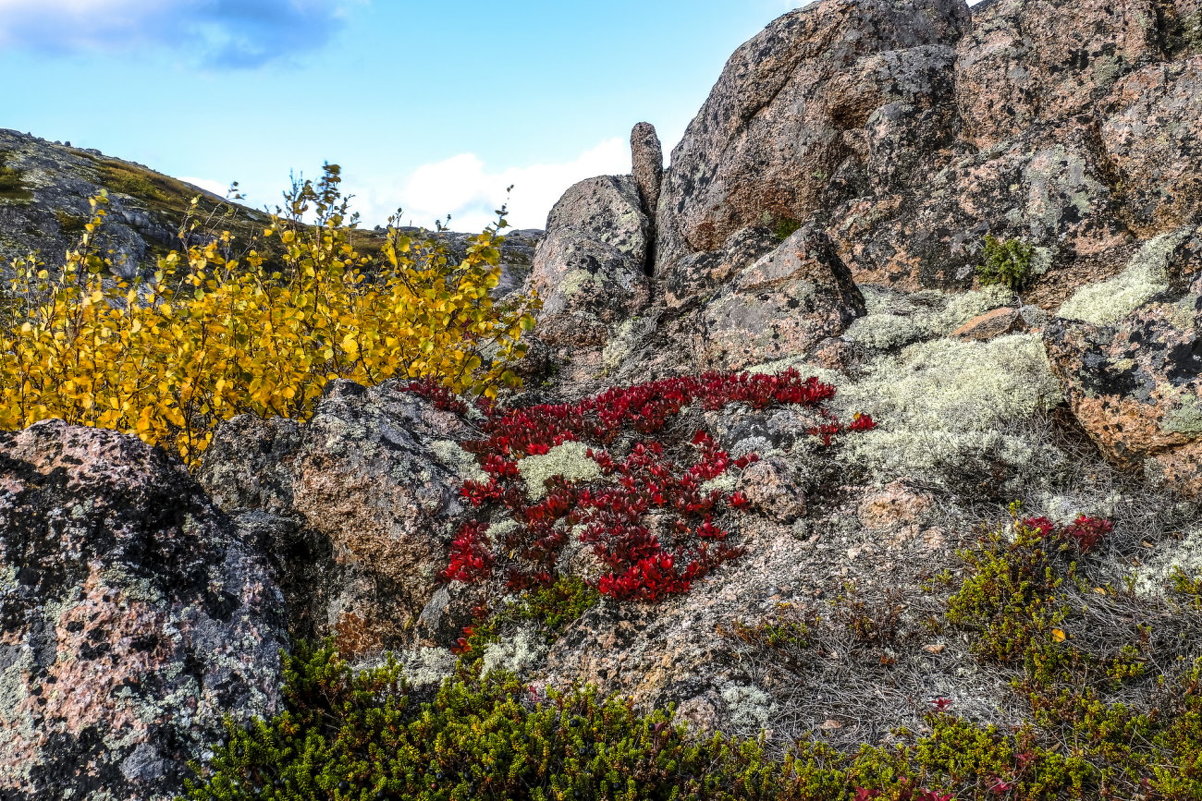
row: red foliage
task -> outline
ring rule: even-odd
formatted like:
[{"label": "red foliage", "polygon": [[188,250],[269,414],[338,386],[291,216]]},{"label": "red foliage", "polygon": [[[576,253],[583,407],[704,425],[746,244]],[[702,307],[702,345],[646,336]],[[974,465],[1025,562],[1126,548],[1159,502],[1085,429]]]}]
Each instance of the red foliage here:
[{"label": "red foliage", "polygon": [[1055,536],[1063,540],[1074,543],[1083,554],[1093,548],[1105,537],[1111,533],[1113,526],[1111,521],[1101,518],[1079,515],[1072,523],[1059,527],[1046,517],[1030,517],[1021,521],[1022,525],[1037,532],[1043,537]]},{"label": "red foliage", "polygon": [[467,583],[489,575],[494,559],[486,544],[486,524],[479,522],[468,522],[463,525],[452,543],[449,562],[441,576],[446,580],[455,580]]},{"label": "red foliage", "polygon": [[[499,506],[517,525],[495,543],[488,543],[483,522],[465,524],[454,541],[443,579],[470,582],[490,576],[496,566],[503,567],[511,590],[551,583],[569,535],[588,545],[608,572],[596,582],[599,592],[616,598],[651,601],[688,590],[693,582],[743,552],[725,543],[731,534],[721,521],[730,511],[750,504],[744,494],[702,490],[702,485],[734,468],[743,469],[758,458],[753,454],[733,459],[709,432],[700,429],[686,439],[670,424],[688,406],[714,411],[738,402],[759,410],[788,403],[810,408],[821,422],[810,430],[828,444],[843,431],[867,431],[876,426],[869,416],[859,415],[844,428],[824,406],[835,394],[834,388],[792,370],[776,375],[710,373],[613,389],[572,404],[546,404],[502,411],[484,409],[483,438],[460,444],[475,455],[489,480],[466,482],[460,491],[468,503],[486,513]],[[541,455],[566,442],[588,443],[588,456],[596,462],[603,477],[591,483],[551,480],[542,499],[530,500],[517,465],[526,456]],[[419,390],[438,404],[447,402],[436,392],[425,386]]]},{"label": "red foliage", "polygon": [[1109,520],[1080,515],[1072,523],[1062,529],[1061,535],[1075,542],[1083,554],[1096,546],[1103,538],[1111,533],[1113,525]]}]

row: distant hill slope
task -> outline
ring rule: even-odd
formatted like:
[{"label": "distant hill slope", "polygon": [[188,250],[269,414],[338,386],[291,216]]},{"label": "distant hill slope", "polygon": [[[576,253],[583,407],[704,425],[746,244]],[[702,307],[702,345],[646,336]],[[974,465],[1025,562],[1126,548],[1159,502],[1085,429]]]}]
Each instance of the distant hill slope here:
[{"label": "distant hill slope", "polygon": [[[73,244],[89,216],[88,199],[105,188],[110,196],[109,215],[101,242],[112,252],[115,264],[130,271],[152,265],[156,257],[177,245],[176,234],[193,197],[200,197],[199,211],[206,216],[224,204],[234,211],[219,224],[241,238],[257,233],[269,218],[268,213],[225,200],[203,189],[158,172],[143,165],[107,156],[96,150],[74,148],[8,129],[0,129],[0,266],[36,251],[50,265],[61,263],[65,250]],[[506,292],[522,284],[542,231],[510,231],[503,251],[504,275],[500,290]],[[370,252],[381,240],[382,230],[364,229],[360,245]],[[450,243],[453,251],[460,250],[470,234],[443,232],[434,235]]]}]

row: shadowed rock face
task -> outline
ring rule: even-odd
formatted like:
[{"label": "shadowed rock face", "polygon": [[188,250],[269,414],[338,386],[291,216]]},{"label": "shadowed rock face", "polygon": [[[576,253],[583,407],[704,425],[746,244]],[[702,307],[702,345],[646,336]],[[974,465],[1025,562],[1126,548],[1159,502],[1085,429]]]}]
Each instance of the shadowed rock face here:
[{"label": "shadowed rock face", "polygon": [[805,228],[792,235],[776,249],[739,273],[727,287],[712,298],[702,314],[702,329],[697,348],[706,366],[721,369],[738,369],[809,351],[824,339],[840,335],[855,318],[865,313],[864,299],[827,237],[820,229]]},{"label": "shadowed rock face", "polygon": [[16,433],[0,433],[0,797],[20,801],[67,797],[137,801],[172,798],[181,788],[189,760],[199,759],[220,735],[226,714],[241,719],[274,711],[279,699],[279,650],[285,643],[280,593],[256,544],[240,538],[175,460],[132,437],[51,420]]},{"label": "shadowed rock face", "polygon": [[416,395],[400,390],[394,381],[368,390],[351,382],[333,382],[309,423],[238,416],[220,427],[208,452],[199,479],[216,503],[243,529],[267,538],[288,599],[295,632],[311,636],[335,636],[340,649],[351,654],[403,645],[422,611],[436,591],[461,508],[457,492],[473,459],[454,443],[469,438],[463,421],[451,413],[438,411]]}]

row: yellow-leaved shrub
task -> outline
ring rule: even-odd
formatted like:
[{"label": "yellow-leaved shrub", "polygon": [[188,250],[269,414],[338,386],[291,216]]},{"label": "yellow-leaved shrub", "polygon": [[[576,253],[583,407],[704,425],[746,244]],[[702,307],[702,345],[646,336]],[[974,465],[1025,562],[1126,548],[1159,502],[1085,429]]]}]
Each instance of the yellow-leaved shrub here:
[{"label": "yellow-leaved shrub", "polygon": [[[153,275],[122,279],[96,244],[108,200],[103,194],[92,201],[93,216],[62,269],[52,274],[31,258],[16,262],[14,294],[26,301],[0,328],[0,428],[15,429],[48,418],[134,433],[148,443],[174,448],[190,465],[198,461],[219,422],[239,414],[306,418],[329,379],[342,378],[370,385],[392,378],[429,379],[461,394],[490,397],[521,382],[510,368],[526,352],[521,338],[533,325],[538,299],[519,295],[498,303],[489,295],[500,279],[500,224],[469,240],[465,258],[453,259],[442,244],[391,227],[379,252],[364,256],[353,244],[354,221],[347,222],[347,201],[340,196],[338,166],[329,164],[321,181],[297,183],[287,197],[288,209],[273,215],[259,245],[239,253],[228,231],[160,257]],[[196,221],[181,229],[181,242],[195,241]],[[311,212],[317,221],[310,226],[300,221]]]}]

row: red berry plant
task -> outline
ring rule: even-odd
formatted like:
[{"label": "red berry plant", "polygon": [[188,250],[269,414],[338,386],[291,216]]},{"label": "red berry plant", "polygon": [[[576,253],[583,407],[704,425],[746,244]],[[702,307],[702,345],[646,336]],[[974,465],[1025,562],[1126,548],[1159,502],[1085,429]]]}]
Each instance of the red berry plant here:
[{"label": "red berry plant", "polygon": [[[561,555],[572,537],[591,549],[603,571],[595,582],[598,592],[618,599],[653,601],[689,590],[693,582],[744,552],[733,540],[727,512],[750,504],[744,494],[706,487],[708,482],[759,459],[752,453],[734,459],[707,430],[688,424],[704,416],[684,412],[715,412],[738,402],[758,410],[789,405],[809,408],[817,421],[808,431],[827,445],[837,433],[870,430],[875,424],[864,414],[844,427],[825,406],[835,393],[834,387],[791,370],[775,375],[709,373],[612,389],[575,403],[547,404],[503,410],[483,409],[482,438],[460,444],[475,455],[488,480],[466,482],[460,493],[477,511],[477,519],[463,524],[453,542],[443,580],[469,583],[501,575],[513,591],[546,585],[555,580]],[[581,443],[598,468],[598,479],[570,481],[553,476],[541,497],[531,498],[518,466],[521,459],[545,454],[568,442]],[[512,520],[493,541],[487,520]]]}]

